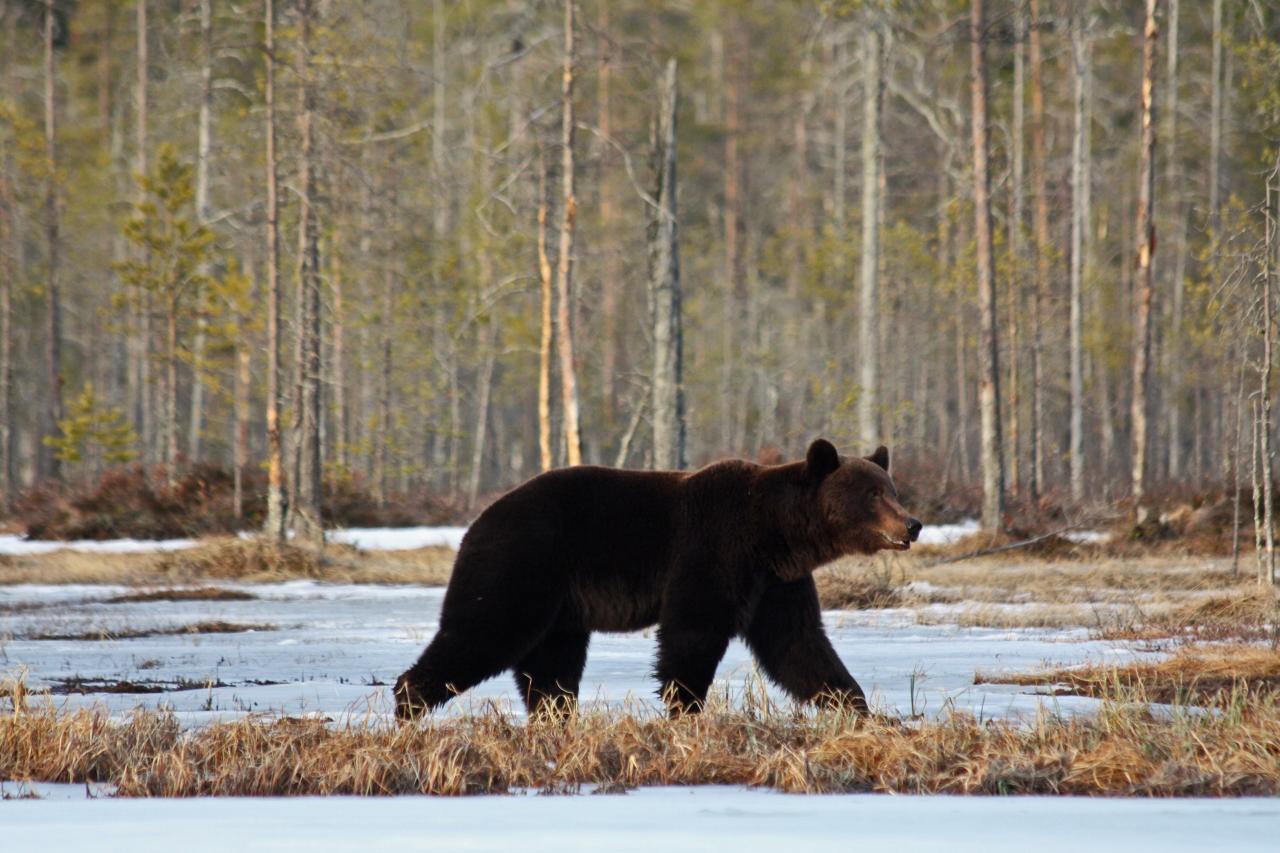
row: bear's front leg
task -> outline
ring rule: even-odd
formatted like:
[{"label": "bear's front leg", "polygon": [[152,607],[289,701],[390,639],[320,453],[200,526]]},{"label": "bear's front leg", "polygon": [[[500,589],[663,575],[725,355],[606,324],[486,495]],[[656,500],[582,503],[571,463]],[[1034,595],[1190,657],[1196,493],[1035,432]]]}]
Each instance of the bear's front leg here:
[{"label": "bear's front leg", "polygon": [[796,699],[849,709],[862,714],[870,713],[864,692],[841,662],[824,631],[816,588],[811,576],[796,581],[771,583],[762,596],[744,639],[766,675]]}]

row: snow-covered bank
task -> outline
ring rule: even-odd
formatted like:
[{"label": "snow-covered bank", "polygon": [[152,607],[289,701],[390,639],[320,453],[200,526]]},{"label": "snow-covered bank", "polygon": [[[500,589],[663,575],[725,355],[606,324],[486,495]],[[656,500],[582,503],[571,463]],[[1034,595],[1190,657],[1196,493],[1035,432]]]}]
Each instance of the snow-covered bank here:
[{"label": "snow-covered bank", "polygon": [[468,528],[460,526],[443,526],[437,527],[381,528],[353,528],[332,530],[326,535],[329,541],[353,546],[362,550],[383,550],[387,551],[408,550],[429,547],[448,547],[457,550]]},{"label": "snow-covered bank", "polygon": [[801,796],[725,787],[639,789],[623,796],[567,797],[522,796],[463,797],[110,800],[20,800],[0,803],[7,849],[54,851],[87,849],[149,851],[295,850],[497,850],[609,851],[613,853],[723,849],[730,847],[737,853],[786,850],[1003,851],[1123,850],[1127,853],[1186,850],[1272,851],[1280,818],[1280,799],[1145,799],[849,795]]},{"label": "snow-covered bank", "polygon": [[193,547],[199,543],[194,539],[144,540],[128,539],[60,541],[56,540],[30,540],[15,534],[2,534],[0,538],[0,555],[7,556],[36,555],[62,550],[70,550],[89,553],[144,553],[179,550]]},{"label": "snow-covered bank", "polygon": [[[967,536],[980,532],[981,528],[979,522],[974,519],[968,519],[960,522],[945,524],[926,524],[920,533],[919,544],[939,546],[949,545]],[[1111,537],[1110,532],[1094,530],[1068,530],[1061,535],[1069,541],[1082,544],[1094,544],[1108,541]]]},{"label": "snow-covered bank", "polygon": [[980,528],[978,521],[973,519],[969,519],[957,523],[945,524],[926,524],[921,531],[918,542],[923,545],[948,545],[964,537],[978,532]]},{"label": "snow-covered bank", "polygon": [[[463,526],[421,526],[401,528],[342,528],[327,532],[328,541],[368,551],[393,551],[435,547],[458,549],[467,529]],[[42,554],[64,549],[92,553],[141,553],[177,550],[194,547],[200,543],[195,539],[177,539],[152,541],[127,539],[60,541],[29,540],[18,535],[0,535],[0,555],[19,555]],[[926,524],[920,535],[919,544],[939,546],[949,545],[980,530],[979,523],[974,519],[948,524]],[[1099,531],[1067,531],[1063,537],[1075,542],[1090,543],[1106,541],[1110,534]]]}]

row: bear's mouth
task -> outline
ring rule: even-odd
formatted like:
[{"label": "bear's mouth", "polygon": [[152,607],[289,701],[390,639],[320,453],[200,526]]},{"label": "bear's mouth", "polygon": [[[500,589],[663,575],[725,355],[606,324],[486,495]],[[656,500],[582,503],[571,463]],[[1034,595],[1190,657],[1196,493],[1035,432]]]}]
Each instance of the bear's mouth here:
[{"label": "bear's mouth", "polygon": [[909,540],[905,539],[896,539],[880,530],[880,535],[891,548],[898,550],[909,550],[910,546]]}]

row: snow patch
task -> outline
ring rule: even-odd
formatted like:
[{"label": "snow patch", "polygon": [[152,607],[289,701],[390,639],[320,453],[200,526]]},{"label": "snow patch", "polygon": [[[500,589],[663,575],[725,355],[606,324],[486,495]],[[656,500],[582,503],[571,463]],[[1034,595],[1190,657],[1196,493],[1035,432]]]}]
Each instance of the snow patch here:
[{"label": "snow patch", "polygon": [[3,802],[6,847],[15,850],[87,850],[172,851],[178,838],[184,851],[407,849],[478,850],[629,851],[731,849],[738,853],[799,849],[820,853],[852,849],[914,851],[1036,851],[1123,850],[1129,852],[1224,849],[1236,851],[1274,850],[1280,803],[1276,798],[1206,799],[894,796],[872,794],[801,796],[732,787],[709,786],[693,788],[647,788],[616,796],[377,797],[126,799],[75,799],[72,792],[45,800]]},{"label": "snow patch", "polygon": [[[430,547],[448,547],[457,551],[467,528],[458,526],[422,526],[403,528],[348,528],[329,531],[327,537],[330,542],[349,545],[362,550],[409,550]],[[162,540],[115,539],[103,540],[32,540],[16,534],[0,534],[0,556],[20,556],[46,554],[62,550],[90,553],[147,553],[188,549],[200,545],[200,540],[187,538]],[[241,538],[250,538],[251,533],[240,533]]]},{"label": "snow patch", "polygon": [[925,524],[919,536],[918,543],[922,545],[949,545],[966,536],[979,532],[980,528],[979,522],[973,518],[956,523],[948,524]]},{"label": "snow patch", "polygon": [[327,534],[329,541],[350,545],[362,550],[381,550],[386,551],[409,550],[431,547],[448,547],[457,551],[466,532],[466,527],[454,526],[428,527],[424,526],[403,528],[350,528],[333,530]]}]

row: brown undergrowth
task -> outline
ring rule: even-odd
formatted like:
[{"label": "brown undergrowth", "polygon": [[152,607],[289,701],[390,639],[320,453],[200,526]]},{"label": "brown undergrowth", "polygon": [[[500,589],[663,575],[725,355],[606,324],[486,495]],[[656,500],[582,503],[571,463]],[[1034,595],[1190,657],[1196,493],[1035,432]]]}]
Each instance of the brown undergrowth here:
[{"label": "brown undergrowth", "polygon": [[1092,665],[1032,673],[1004,674],[976,673],[975,683],[1004,683],[1050,687],[1057,695],[1078,695],[1099,698],[1122,695],[1136,702],[1180,703],[1217,706],[1243,701],[1252,702],[1262,698],[1271,703],[1280,695],[1280,650],[1240,644],[1206,644],[1180,647],[1170,657],[1156,661],[1143,661],[1111,666]]},{"label": "brown undergrowth", "polygon": [[571,794],[588,785],[610,793],[640,786],[722,784],[758,786],[796,793],[856,792],[1182,796],[1277,795],[1280,791],[1280,710],[1271,696],[1243,701],[1238,694],[1211,713],[1179,713],[1157,717],[1133,704],[1107,702],[1096,716],[1065,719],[1045,715],[1028,725],[980,721],[964,714],[933,722],[858,721],[838,714],[796,715],[775,709],[713,710],[700,716],[672,721],[650,714],[616,711],[584,712],[564,723],[524,722],[495,710],[403,728],[360,719],[331,725],[322,720],[259,717],[182,732],[174,716],[142,709],[121,720],[91,709],[65,714],[44,703],[13,697],[20,710],[0,715],[0,780],[109,783],[126,797],[462,794],[504,793],[525,789]]},{"label": "brown undergrowth", "polygon": [[434,547],[413,550],[363,552],[349,546],[328,544],[322,552],[289,544],[272,543],[255,538],[212,537],[192,548],[158,553],[104,554],[62,550],[40,555],[0,556],[0,584],[39,583],[121,584],[162,586],[216,581],[267,582],[295,579],[350,583],[445,585],[451,573],[455,552],[450,548]]}]

